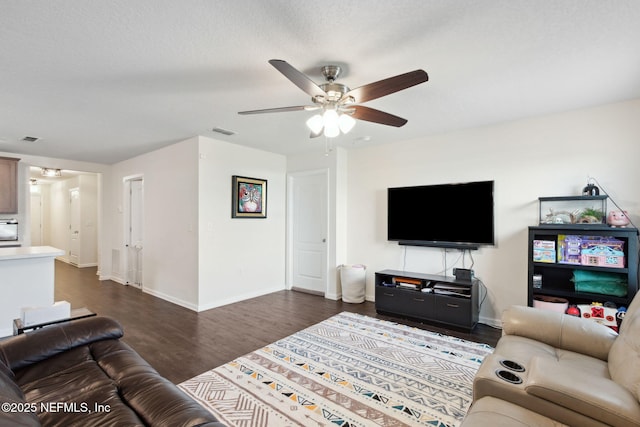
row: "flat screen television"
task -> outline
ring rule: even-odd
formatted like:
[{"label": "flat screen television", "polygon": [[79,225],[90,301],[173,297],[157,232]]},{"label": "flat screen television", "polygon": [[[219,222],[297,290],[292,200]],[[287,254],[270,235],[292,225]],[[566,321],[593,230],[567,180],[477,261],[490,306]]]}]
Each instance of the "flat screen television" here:
[{"label": "flat screen television", "polygon": [[475,249],[484,245],[494,245],[494,180],[463,183],[388,188],[388,240],[405,245],[426,246],[448,248]]}]

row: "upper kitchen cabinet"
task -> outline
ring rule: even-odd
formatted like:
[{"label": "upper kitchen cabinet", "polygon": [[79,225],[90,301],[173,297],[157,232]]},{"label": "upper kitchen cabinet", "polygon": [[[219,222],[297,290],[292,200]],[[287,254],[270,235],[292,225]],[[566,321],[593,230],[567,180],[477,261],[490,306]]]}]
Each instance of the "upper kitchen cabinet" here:
[{"label": "upper kitchen cabinet", "polygon": [[18,163],[20,159],[3,157],[0,157],[0,214],[15,214],[18,210],[18,202],[17,197],[18,193],[17,186],[17,177]]}]

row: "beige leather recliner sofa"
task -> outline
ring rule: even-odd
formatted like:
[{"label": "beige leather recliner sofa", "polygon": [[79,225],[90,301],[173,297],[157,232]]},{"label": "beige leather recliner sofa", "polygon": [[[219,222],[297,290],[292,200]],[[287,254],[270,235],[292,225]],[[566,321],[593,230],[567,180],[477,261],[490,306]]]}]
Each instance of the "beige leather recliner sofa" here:
[{"label": "beige leather recliner sofa", "polygon": [[629,307],[618,334],[606,326],[587,320],[558,313],[520,306],[511,307],[503,313],[503,333],[492,355],[485,358],[474,380],[474,402],[462,426],[489,425],[518,425],[625,426],[640,426],[640,297],[636,296]]}]

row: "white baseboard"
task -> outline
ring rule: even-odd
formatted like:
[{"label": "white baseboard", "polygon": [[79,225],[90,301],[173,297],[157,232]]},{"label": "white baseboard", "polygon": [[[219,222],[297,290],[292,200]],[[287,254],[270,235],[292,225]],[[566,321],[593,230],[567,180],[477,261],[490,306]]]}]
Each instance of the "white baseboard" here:
[{"label": "white baseboard", "polygon": [[491,317],[480,316],[479,319],[479,323],[481,323],[498,329],[502,329],[502,323],[500,319],[490,318]]},{"label": "white baseboard", "polygon": [[[196,304],[176,298],[170,295],[151,289],[143,287],[141,288],[142,292],[143,292],[172,303],[197,312],[198,308]],[[99,276],[99,280],[104,281],[109,280],[117,283],[124,286],[128,285],[123,278],[112,276]]]},{"label": "white baseboard", "polygon": [[126,285],[126,284],[122,278],[114,276],[106,275],[105,276],[101,275],[100,274],[99,279],[100,281],[104,281],[109,280],[118,283],[122,285]]},{"label": "white baseboard", "polygon": [[340,293],[326,293],[325,296],[325,298],[333,300],[339,300],[342,298],[342,294]]},{"label": "white baseboard", "polygon": [[75,265],[79,268],[97,267],[97,263],[83,263],[85,264],[81,264]]},{"label": "white baseboard", "polygon": [[70,261],[66,256],[61,256],[63,257],[57,257],[56,260],[60,261],[78,268],[96,267],[98,266],[97,262],[79,264],[75,264],[71,262]]},{"label": "white baseboard", "polygon": [[198,305],[197,309],[193,310],[199,312],[219,307],[248,299],[257,297],[271,293],[280,291],[285,290],[285,286],[277,286],[279,287],[274,287],[262,289],[258,291],[241,294],[233,296],[228,298],[217,300],[214,302],[206,303]]},{"label": "white baseboard", "polygon": [[146,288],[143,286],[142,290],[143,292],[159,298],[172,303],[197,312],[198,310],[198,306],[190,302],[179,299],[167,294],[152,289]]}]

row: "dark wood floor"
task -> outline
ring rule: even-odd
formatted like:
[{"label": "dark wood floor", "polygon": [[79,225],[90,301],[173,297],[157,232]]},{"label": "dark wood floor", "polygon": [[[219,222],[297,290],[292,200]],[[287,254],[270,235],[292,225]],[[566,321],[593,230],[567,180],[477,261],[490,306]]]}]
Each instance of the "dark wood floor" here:
[{"label": "dark wood floor", "polygon": [[207,370],[211,369],[343,311],[354,312],[374,317],[397,321],[424,329],[441,332],[494,346],[502,332],[485,325],[478,325],[472,334],[454,330],[450,330],[376,314],[374,303],[351,304],[326,299],[322,297],[294,291],[281,291],[198,313],[154,297],[139,290],[110,281],[98,281],[95,268],[77,268],[56,260],[55,299],[69,301],[73,308],[85,307],[99,314],[115,318],[123,325],[125,332],[124,340],[164,376],[176,384]]}]

